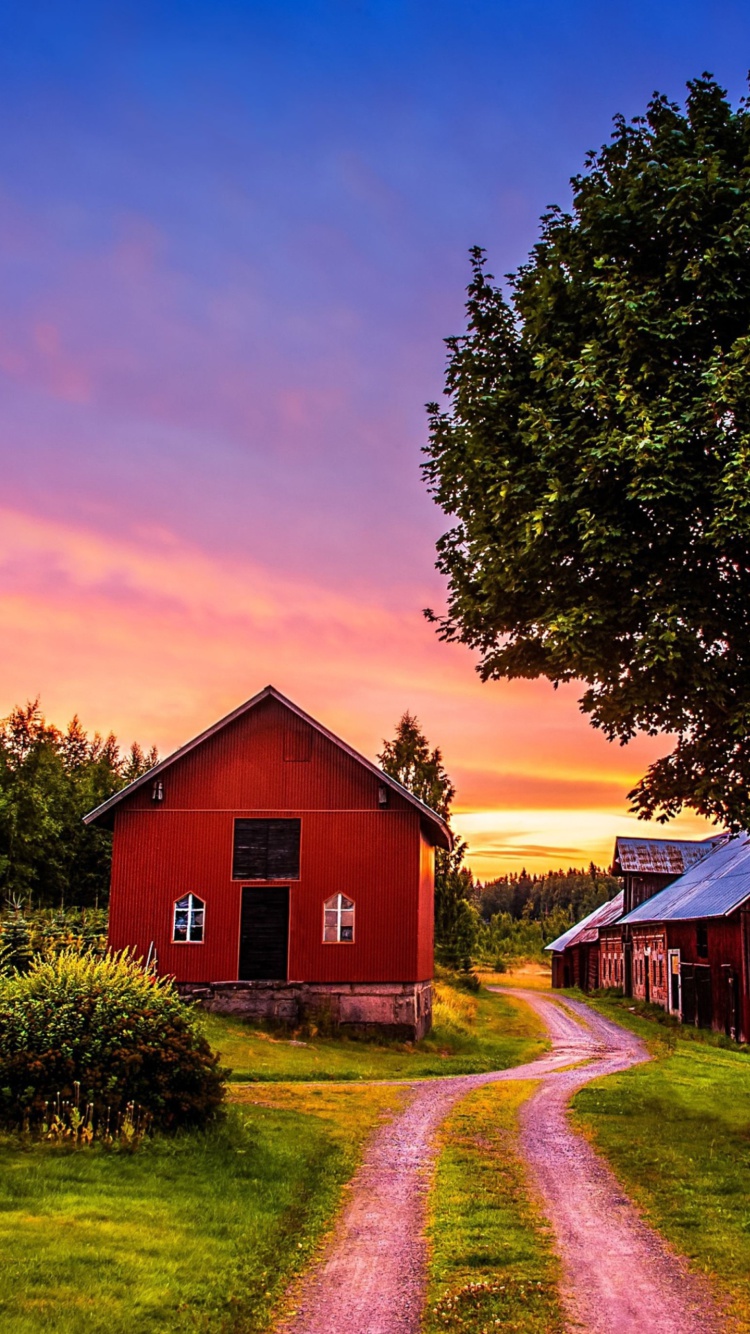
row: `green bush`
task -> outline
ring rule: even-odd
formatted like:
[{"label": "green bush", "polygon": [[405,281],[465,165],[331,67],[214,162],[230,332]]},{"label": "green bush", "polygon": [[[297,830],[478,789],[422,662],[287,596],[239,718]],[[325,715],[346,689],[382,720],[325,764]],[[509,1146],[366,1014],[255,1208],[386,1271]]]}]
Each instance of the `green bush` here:
[{"label": "green bush", "polygon": [[146,1110],[154,1127],[166,1130],[203,1125],[218,1112],[225,1092],[217,1058],[199,1031],[191,1009],[180,1000],[170,981],[156,978],[125,954],[100,958],[68,949],[52,959],[35,958],[27,972],[0,977],[0,1124],[12,1127],[43,1120],[46,1103],[75,1096],[78,1082],[82,1101],[92,1104],[96,1118],[116,1117],[131,1103]]}]

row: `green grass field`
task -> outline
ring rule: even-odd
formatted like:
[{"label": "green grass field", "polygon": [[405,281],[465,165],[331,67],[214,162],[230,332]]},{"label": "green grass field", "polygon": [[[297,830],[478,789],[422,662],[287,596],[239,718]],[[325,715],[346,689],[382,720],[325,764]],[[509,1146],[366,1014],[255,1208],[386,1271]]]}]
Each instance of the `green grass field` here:
[{"label": "green grass field", "polygon": [[548,1236],[527,1193],[525,1173],[515,1148],[518,1106],[534,1091],[533,1082],[489,1086],[470,1095],[455,1109],[440,1132],[441,1150],[431,1202],[429,1285],[424,1334],[486,1334],[487,1330],[522,1331],[526,1334],[561,1334],[563,1323],[557,1295],[558,1266]]},{"label": "green grass field", "polygon": [[20,1149],[17,1140],[0,1140],[0,1328],[20,1334],[179,1334],[183,1331],[237,1334],[264,1329],[290,1278],[305,1261],[336,1210],[343,1186],[353,1173],[364,1136],[397,1101],[400,1090],[346,1089],[346,1134],[324,1101],[278,1107],[249,1104],[232,1107],[225,1124],[204,1134],[186,1134],[171,1140],[157,1136],[132,1155],[94,1149],[72,1151],[40,1145]]},{"label": "green grass field", "polygon": [[214,1016],[204,1016],[206,1031],[234,1072],[227,1122],[203,1134],[185,1134],[172,1140],[156,1135],[132,1155],[95,1148],[72,1151],[38,1143],[25,1146],[10,1136],[0,1139],[0,1328],[19,1334],[188,1334],[248,1334],[266,1328],[289,1282],[333,1218],[369,1130],[398,1106],[405,1093],[399,1086],[358,1086],[358,1080],[386,1080],[505,1067],[529,1059],[546,1046],[536,1019],[520,1005],[486,993],[476,996],[442,983],[435,1034],[418,1046],[327,1038],[295,1040]]},{"label": "green grass field", "polygon": [[417,1044],[392,1043],[332,1037],[290,1037],[282,1032],[265,1031],[241,1021],[208,1014],[202,1017],[203,1028],[211,1044],[220,1052],[222,1062],[231,1069],[232,1081],[297,1081],[405,1079],[454,1074],[475,1073],[504,1068],[530,1060],[549,1047],[540,1021],[520,1002],[486,992],[475,995],[441,982],[438,986],[434,1027],[428,1038]]},{"label": "green grass field", "polygon": [[700,1271],[716,1279],[719,1288],[729,1293],[732,1307],[726,1328],[750,1332],[747,1297],[750,1265],[750,1055],[709,1034],[663,1025],[661,1012],[649,1018],[650,1008],[612,999],[593,998],[595,1008],[645,1037],[655,1056],[651,1063],[591,1084],[579,1092],[574,1101],[574,1119],[609,1160],[623,1184],[651,1222]]}]

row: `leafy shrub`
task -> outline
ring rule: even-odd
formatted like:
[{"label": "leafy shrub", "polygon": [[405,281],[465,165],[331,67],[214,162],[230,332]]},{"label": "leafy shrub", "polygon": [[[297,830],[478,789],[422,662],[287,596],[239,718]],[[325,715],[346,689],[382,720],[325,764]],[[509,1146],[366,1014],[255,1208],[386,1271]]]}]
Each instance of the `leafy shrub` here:
[{"label": "leafy shrub", "polygon": [[115,1116],[132,1103],[147,1110],[153,1126],[166,1130],[205,1124],[219,1109],[225,1092],[217,1058],[199,1031],[191,1009],[180,1000],[170,981],[153,977],[125,953],[101,959],[69,949],[50,959],[34,958],[28,971],[0,978],[0,1123],[13,1127],[45,1118],[45,1103],[72,1096],[78,1082],[82,1099],[101,1117]]}]

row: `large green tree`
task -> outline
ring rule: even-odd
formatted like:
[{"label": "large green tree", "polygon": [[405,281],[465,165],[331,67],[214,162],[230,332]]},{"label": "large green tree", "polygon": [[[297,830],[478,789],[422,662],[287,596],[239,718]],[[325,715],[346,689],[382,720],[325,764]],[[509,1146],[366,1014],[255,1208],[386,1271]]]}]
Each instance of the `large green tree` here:
[{"label": "large green tree", "polygon": [[[479,916],[473,903],[474,885],[472,873],[463,863],[467,845],[461,839],[455,838],[452,852],[437,849],[435,865],[435,941],[438,958],[449,966],[470,969]],[[398,781],[449,823],[455,789],[445,768],[440,747],[431,748],[417,718],[407,711],[400,718],[393,741],[384,741],[384,748],[378,757],[383,771]]]},{"label": "large green tree", "polygon": [[483,251],[474,250],[466,335],[448,339],[447,404],[429,404],[431,430],[425,474],[436,500],[455,522],[438,544],[438,566],[448,578],[449,600],[438,631],[479,651],[482,678],[545,677],[554,682],[583,681],[582,709],[609,738],[627,742],[639,731],[677,735],[672,753],[653,764],[630,796],[639,815],[668,819],[686,805],[736,827],[750,822],[750,110],[744,102],[734,109],[710,75],[690,82],[684,109],[656,94],[643,117],[615,120],[611,141],[588,157],[583,173],[572,180],[572,210],[550,209],[542,219],[540,241],[503,291],[486,271]]}]

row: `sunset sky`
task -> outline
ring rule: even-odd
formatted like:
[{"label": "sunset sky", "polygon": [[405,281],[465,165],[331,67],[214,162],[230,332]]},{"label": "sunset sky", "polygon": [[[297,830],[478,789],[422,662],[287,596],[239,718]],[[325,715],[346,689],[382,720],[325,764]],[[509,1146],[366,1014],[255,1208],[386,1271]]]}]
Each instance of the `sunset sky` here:
[{"label": "sunset sky", "polygon": [[[483,244],[498,276],[519,265],[536,239],[539,212],[569,199],[568,178],[608,135],[613,113],[637,114],[655,87],[681,99],[686,79],[708,69],[739,99],[750,62],[750,5],[739,3],[463,0],[228,3],[0,3],[0,450],[0,714],[37,693],[48,716],[62,725],[77,710],[85,725],[170,750],[270,682],[372,758],[406,707],[417,714],[457,785],[456,826],[469,840],[477,874],[610,860],[615,832],[662,833],[627,816],[626,790],[667,743],[640,739],[625,749],[609,746],[578,714],[575,691],[533,682],[480,684],[469,652],[440,644],[420,611],[444,596],[433,547],[447,521],[427,497],[418,472],[427,423],[423,403],[441,393],[445,336],[462,330],[468,247]],[[707,827],[689,816],[669,827],[686,837]]]}]

